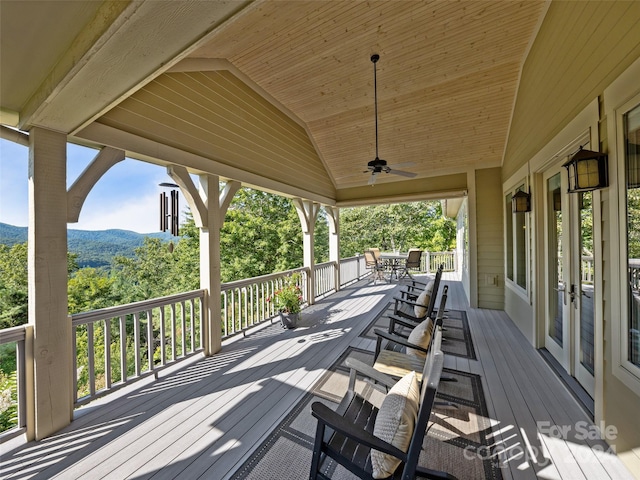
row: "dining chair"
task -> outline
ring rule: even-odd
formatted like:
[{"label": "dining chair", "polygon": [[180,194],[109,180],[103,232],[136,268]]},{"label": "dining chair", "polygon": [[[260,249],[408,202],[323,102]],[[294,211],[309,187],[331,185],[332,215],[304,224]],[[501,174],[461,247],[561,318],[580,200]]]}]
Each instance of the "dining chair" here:
[{"label": "dining chair", "polygon": [[413,248],[409,250],[406,260],[399,278],[404,278],[402,277],[407,276],[413,280],[413,276],[411,274],[409,270],[413,270],[420,271],[421,267],[421,262],[422,250]]},{"label": "dining chair", "polygon": [[365,264],[366,268],[372,272],[372,280],[375,286],[376,280],[381,280],[386,281],[384,274],[384,268],[380,260],[376,258],[375,253],[371,250],[365,250],[364,254],[365,258]]}]

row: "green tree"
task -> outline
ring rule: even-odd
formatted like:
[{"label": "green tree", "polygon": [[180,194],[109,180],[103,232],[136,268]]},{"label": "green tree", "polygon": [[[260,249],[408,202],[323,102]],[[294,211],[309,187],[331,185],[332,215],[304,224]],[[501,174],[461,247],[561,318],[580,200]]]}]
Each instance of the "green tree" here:
[{"label": "green tree", "polygon": [[0,328],[7,328],[19,325],[26,324],[28,320],[28,295],[27,272],[27,243],[17,244],[10,248],[5,245],[0,245]]},{"label": "green tree", "polygon": [[223,282],[258,276],[302,266],[302,234],[298,217],[292,202],[286,198],[242,187],[236,194],[227,212],[221,234],[221,277]]},{"label": "green tree", "polygon": [[200,267],[199,238],[199,230],[196,226],[192,215],[188,212],[186,219],[180,228],[180,238],[173,247],[172,257],[173,261],[169,280],[177,292],[183,292],[200,289]]},{"label": "green tree", "polygon": [[170,250],[167,243],[157,238],[145,237],[143,246],[135,249],[135,258],[120,256],[115,256],[112,262],[112,272],[115,277],[114,286],[118,291],[124,303],[128,303],[162,296],[172,293],[177,293],[177,286],[172,284],[175,255]]},{"label": "green tree", "polygon": [[420,202],[348,208],[341,210],[340,225],[341,257],[350,257],[370,247],[377,247],[383,250],[398,250],[405,251],[411,248],[419,248],[431,251],[443,251],[450,250],[455,245],[456,227],[454,220],[443,218],[440,202],[430,202]]},{"label": "green tree", "polygon": [[[21,244],[16,244],[11,247],[0,244],[0,328],[7,328],[28,323],[28,247],[26,242]],[[67,253],[68,272],[71,273],[77,269],[77,254]]]},{"label": "green tree", "polygon": [[68,282],[68,309],[70,314],[88,311],[111,306],[118,303],[120,299],[113,288],[114,282],[114,278],[110,277],[107,272],[93,268],[88,267],[77,270],[70,278]]}]

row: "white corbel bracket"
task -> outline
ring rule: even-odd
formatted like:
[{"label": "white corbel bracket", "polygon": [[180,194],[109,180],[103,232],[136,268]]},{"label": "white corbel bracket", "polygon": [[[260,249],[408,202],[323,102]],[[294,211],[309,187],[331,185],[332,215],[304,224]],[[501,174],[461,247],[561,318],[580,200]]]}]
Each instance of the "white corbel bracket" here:
[{"label": "white corbel bracket", "polygon": [[180,188],[189,206],[194,219],[195,225],[199,228],[208,228],[207,221],[207,208],[204,202],[201,198],[197,189],[186,168],[182,166],[172,165],[167,168],[167,173]]},{"label": "white corbel bracket", "polygon": [[90,191],[103,175],[113,166],[125,158],[125,151],[108,147],[103,147],[93,160],[70,187],[67,193],[67,223],[78,223],[80,213],[85,200]]}]

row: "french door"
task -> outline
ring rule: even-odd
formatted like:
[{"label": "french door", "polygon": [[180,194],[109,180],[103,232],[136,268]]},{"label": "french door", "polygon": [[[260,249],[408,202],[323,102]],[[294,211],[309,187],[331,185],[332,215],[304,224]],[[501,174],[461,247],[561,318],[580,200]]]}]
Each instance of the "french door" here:
[{"label": "french door", "polygon": [[545,315],[545,346],[568,373],[575,377],[593,398],[594,392],[594,285],[595,270],[593,237],[594,220],[593,192],[567,193],[567,175],[565,169],[559,165],[544,173],[545,200],[545,248],[546,270]]}]

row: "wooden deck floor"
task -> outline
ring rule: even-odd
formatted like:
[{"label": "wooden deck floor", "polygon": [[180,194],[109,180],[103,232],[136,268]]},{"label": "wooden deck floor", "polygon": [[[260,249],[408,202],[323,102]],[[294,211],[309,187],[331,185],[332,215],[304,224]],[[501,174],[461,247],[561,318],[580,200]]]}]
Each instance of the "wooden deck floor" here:
[{"label": "wooden deck floor", "polygon": [[[373,341],[358,336],[386,305],[395,290],[395,285],[374,285],[361,282],[325,299],[304,311],[303,326],[293,330],[283,330],[277,325],[264,327],[246,336],[225,343],[221,352],[211,357],[198,359],[176,371],[108,396],[79,410],[72,425],[46,440],[20,445],[9,443],[2,446],[0,477],[16,479],[83,478],[226,479],[235,471],[306,392],[349,346],[373,349]],[[585,414],[535,350],[529,345],[504,312],[468,308],[459,282],[446,280],[450,287],[449,308],[467,310],[478,361],[448,357],[446,366],[482,375],[490,414],[495,424],[495,442],[499,449],[505,478],[619,479],[632,478],[617,457],[599,451],[609,448],[600,442],[581,440],[572,434],[560,439],[538,433],[546,424],[564,426],[589,425]]]}]

